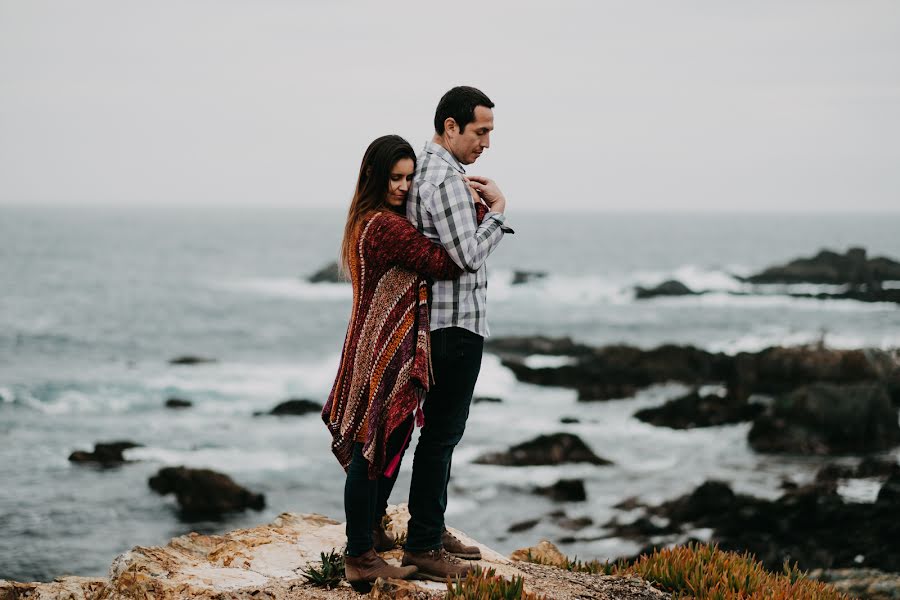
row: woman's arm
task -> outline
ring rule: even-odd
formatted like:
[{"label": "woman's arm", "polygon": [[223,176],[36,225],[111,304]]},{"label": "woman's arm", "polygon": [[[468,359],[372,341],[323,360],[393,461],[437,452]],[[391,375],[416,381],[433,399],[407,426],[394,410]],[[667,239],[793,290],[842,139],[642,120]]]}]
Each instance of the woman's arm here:
[{"label": "woman's arm", "polygon": [[444,248],[440,245],[433,242],[422,234],[404,217],[387,213],[375,217],[376,221],[371,226],[366,242],[376,259],[391,264],[396,264],[434,279],[456,279],[462,274],[462,269],[458,267]]}]

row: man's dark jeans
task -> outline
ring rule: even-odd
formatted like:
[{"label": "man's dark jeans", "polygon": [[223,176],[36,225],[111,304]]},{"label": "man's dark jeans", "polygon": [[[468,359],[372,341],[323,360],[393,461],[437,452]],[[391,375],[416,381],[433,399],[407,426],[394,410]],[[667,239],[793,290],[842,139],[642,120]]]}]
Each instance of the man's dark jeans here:
[{"label": "man's dark jeans", "polygon": [[[354,443],[352,459],[348,467],[344,493],[345,514],[346,518],[347,552],[348,556],[359,556],[373,547],[372,530],[377,521],[385,514],[389,496],[394,486],[399,470],[399,464],[392,477],[387,477],[382,474],[375,480],[368,479],[368,462],[362,454],[363,443]],[[409,443],[409,431],[413,424],[413,416],[411,416],[395,430],[388,440],[386,446],[388,463],[399,451],[404,453]]]},{"label": "man's dark jeans", "polygon": [[481,336],[462,328],[452,327],[432,331],[431,336],[431,351],[435,379],[423,405],[425,420],[415,452],[409,502],[410,517],[406,549],[411,552],[422,552],[440,548],[447,502],[447,494],[453,451],[463,436],[475,385],[480,371],[484,341]]}]

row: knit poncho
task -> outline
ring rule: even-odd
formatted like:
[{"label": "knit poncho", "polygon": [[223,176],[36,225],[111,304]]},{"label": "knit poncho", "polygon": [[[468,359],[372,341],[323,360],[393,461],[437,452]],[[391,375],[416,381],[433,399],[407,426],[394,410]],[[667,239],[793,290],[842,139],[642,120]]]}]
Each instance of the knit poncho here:
[{"label": "knit poncho", "polygon": [[365,219],[359,228],[349,261],[349,274],[353,289],[353,305],[337,375],[331,392],[322,412],[323,419],[332,434],[332,450],[345,471],[351,460],[354,441],[363,442],[363,455],[369,463],[369,478],[373,479],[386,470],[386,439],[415,412],[429,385],[430,371],[428,279],[453,279],[462,273],[443,248],[423,236],[401,215],[385,210]]}]

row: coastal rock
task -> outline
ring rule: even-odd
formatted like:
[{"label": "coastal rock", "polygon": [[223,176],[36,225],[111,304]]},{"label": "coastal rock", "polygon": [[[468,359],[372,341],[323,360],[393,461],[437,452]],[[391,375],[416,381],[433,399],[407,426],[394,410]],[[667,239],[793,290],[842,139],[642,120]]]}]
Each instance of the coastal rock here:
[{"label": "coastal rock", "polygon": [[900,472],[895,468],[892,473],[879,491],[876,502],[877,505],[887,507],[900,507]]},{"label": "coastal rock", "polygon": [[489,453],[477,458],[474,462],[480,464],[487,464],[509,466],[555,465],[567,463],[587,462],[596,465],[607,465],[612,463],[595,455],[592,451],[578,436],[567,433],[556,433],[548,435],[541,435],[533,439],[514,446],[505,452]]},{"label": "coastal rock", "polygon": [[[107,578],[66,578],[50,583],[19,583],[0,580],[0,600],[27,598],[38,600],[241,600],[349,600],[361,597],[343,582],[335,589],[317,588],[302,575],[308,567],[319,563],[321,554],[345,546],[344,524],[316,514],[283,513],[270,524],[217,535],[188,534],[172,539],[167,545],[159,547],[137,546],[114,559]],[[497,575],[508,578],[523,577],[526,591],[557,600],[581,600],[585,598],[616,598],[622,600],[664,600],[668,595],[652,587],[648,582],[638,578],[572,572],[555,567],[515,561],[516,557],[536,559],[565,567],[566,557],[546,540],[534,548],[517,551],[510,560],[451,527],[451,532],[465,543],[479,545],[482,556],[478,566],[494,569]],[[389,580],[376,583],[369,598],[408,598],[436,600],[446,597],[446,583],[419,580],[399,581]],[[409,516],[405,506],[390,506],[387,511],[391,521],[389,529],[404,537]],[[398,565],[403,551],[398,548],[381,555],[390,563]]]},{"label": "coastal rock", "polygon": [[614,399],[622,399],[631,397],[637,394],[641,388],[638,386],[625,383],[611,383],[597,382],[589,385],[583,385],[577,388],[579,402],[604,401]]},{"label": "coastal rock", "polygon": [[182,409],[191,407],[193,404],[191,401],[175,397],[171,397],[166,400],[165,405],[166,408],[175,409]]},{"label": "coastal rock", "polygon": [[869,503],[847,502],[837,493],[835,485],[815,483],[790,490],[774,501],[734,493],[727,484],[720,482],[706,482],[688,495],[647,509],[649,513],[669,519],[669,526],[683,534],[698,528],[711,528],[711,541],[724,550],[754,553],[770,570],[778,570],[785,561],[797,562],[801,569],[871,567],[893,572],[900,571],[900,521],[896,517],[900,508],[900,500],[888,492],[883,502]]},{"label": "coastal rock", "polygon": [[531,519],[515,523],[509,526],[507,530],[508,533],[513,533],[525,531],[529,530],[535,527],[540,521],[540,519]]},{"label": "coastal rock", "polygon": [[562,479],[549,486],[539,487],[534,490],[536,494],[546,496],[555,501],[564,502],[570,502],[585,501],[587,498],[586,491],[583,479]]},{"label": "coastal rock", "polygon": [[658,426],[663,426],[675,429],[685,429],[715,426],[753,420],[765,410],[763,406],[730,396],[722,397],[715,395],[701,396],[696,390],[686,395],[669,401],[660,407],[643,409],[636,412],[634,416],[640,420]]},{"label": "coastal rock", "polygon": [[515,561],[531,562],[564,568],[567,563],[567,557],[553,544],[546,540],[541,540],[537,545],[516,550],[509,557]]},{"label": "coastal rock", "polygon": [[521,285],[538,279],[542,279],[546,277],[548,273],[541,271],[530,271],[516,270],[513,274],[511,285]]},{"label": "coastal rock", "polygon": [[153,490],[162,495],[174,493],[185,517],[192,519],[197,518],[217,517],[226,512],[244,510],[248,507],[260,511],[265,505],[265,499],[263,494],[254,493],[235,483],[229,476],[207,469],[192,469],[184,467],[167,467],[159,470],[157,474],[149,479],[148,484]]},{"label": "coastal rock", "polygon": [[854,247],[843,254],[828,250],[821,250],[815,257],[796,259],[785,265],[773,266],[745,279],[751,283],[805,283],[859,286],[866,285],[870,287],[878,283],[889,280],[900,280],[900,263],[884,257],[868,260],[865,248]]},{"label": "coastal rock", "polygon": [[218,361],[213,358],[209,358],[192,355],[183,355],[171,359],[167,362],[172,365],[194,365],[210,363],[214,363]]},{"label": "coastal rock", "polygon": [[283,416],[290,415],[299,416],[311,413],[320,414],[324,406],[316,402],[308,399],[292,398],[280,403],[268,412],[255,412],[253,416],[268,415]]},{"label": "coastal rock", "polygon": [[502,398],[497,397],[478,396],[480,397],[474,397],[472,401],[473,404],[486,403],[502,403]]},{"label": "coastal rock", "polygon": [[900,573],[888,573],[875,569],[814,569],[807,574],[810,578],[827,583],[840,592],[861,600],[900,600]]},{"label": "coastal rock", "polygon": [[592,353],[593,349],[589,346],[576,343],[569,337],[561,337],[557,338],[542,336],[523,336],[517,337],[488,338],[485,343],[486,348],[496,353],[503,355],[507,354],[525,356],[534,354],[579,356]]},{"label": "coastal rock", "polygon": [[307,276],[307,281],[311,283],[344,283],[346,281],[341,273],[339,265],[337,261],[335,261],[326,265],[308,277]]},{"label": "coastal rock", "polygon": [[875,383],[850,385],[817,384],[805,386],[778,398],[770,411],[756,419],[748,435],[748,441],[753,449],[762,452],[824,455],[850,453],[864,453],[890,449],[900,444],[900,427],[898,423],[897,412],[883,386]]},{"label": "coastal rock", "polygon": [[78,463],[92,463],[107,467],[117,466],[127,462],[123,455],[124,450],[142,446],[141,445],[130,441],[114,441],[116,442],[96,443],[93,452],[79,451],[73,451],[67,460]]},{"label": "coastal rock", "polygon": [[684,284],[676,280],[668,280],[652,288],[646,288],[639,286],[635,287],[635,295],[636,299],[646,299],[661,296],[674,296],[697,295],[700,293],[694,291]]}]

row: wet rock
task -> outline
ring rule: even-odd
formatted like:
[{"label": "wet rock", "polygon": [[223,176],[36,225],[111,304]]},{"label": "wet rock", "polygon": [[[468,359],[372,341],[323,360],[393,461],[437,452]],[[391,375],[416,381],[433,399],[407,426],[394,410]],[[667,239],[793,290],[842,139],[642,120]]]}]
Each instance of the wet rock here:
[{"label": "wet rock", "polygon": [[189,518],[215,518],[226,512],[241,511],[250,508],[257,510],[263,509],[265,505],[264,495],[252,492],[234,482],[229,476],[209,469],[194,469],[183,467],[165,467],[147,481],[152,489],[163,496],[174,492],[184,515]]},{"label": "wet rock", "polygon": [[316,402],[308,399],[292,398],[280,403],[268,412],[262,412],[260,411],[254,412],[254,416],[268,415],[283,416],[299,416],[311,413],[320,414],[324,406]]},{"label": "wet rock", "polygon": [[193,365],[211,363],[217,362],[217,359],[203,357],[192,355],[183,355],[171,359],[167,362],[172,365]]},{"label": "wet rock", "polygon": [[820,455],[873,452],[890,449],[900,444],[900,427],[897,420],[897,411],[882,385],[871,383],[850,385],[816,384],[800,388],[777,399],[770,411],[756,419],[747,437],[752,447],[759,452],[809,454]]},{"label": "wet rock", "polygon": [[589,517],[584,517],[570,518],[568,517],[556,520],[556,525],[562,529],[573,531],[579,531],[592,525],[593,525],[593,520]]},{"label": "wet rock", "polygon": [[822,249],[815,257],[796,259],[784,265],[770,267],[759,273],[744,279],[752,283],[787,283],[844,284],[852,286],[869,285],[889,280],[900,280],[900,263],[884,257],[868,259],[865,248],[851,248],[844,254]]},{"label": "wet rock", "polygon": [[729,396],[723,398],[716,395],[701,396],[696,389],[689,394],[667,402],[660,407],[643,409],[636,412],[634,416],[640,420],[658,426],[663,426],[675,429],[685,429],[715,426],[753,420],[764,411],[764,406]]},{"label": "wet rock", "polygon": [[512,354],[524,356],[535,354],[552,355],[564,355],[575,356],[589,354],[593,351],[592,347],[576,343],[569,337],[554,338],[543,336],[523,336],[519,337],[488,338],[485,343],[486,348],[499,354]]},{"label": "wet rock", "polygon": [[562,479],[549,486],[539,487],[534,490],[536,494],[546,496],[555,501],[564,502],[570,502],[585,501],[587,498],[584,480],[580,479]]},{"label": "wet rock", "polygon": [[895,469],[881,488],[877,497],[876,504],[888,508],[895,508],[900,510],[900,473]]},{"label": "wet rock", "polygon": [[882,289],[874,287],[866,287],[860,290],[854,290],[838,293],[790,293],[789,296],[795,298],[809,298],[821,300],[851,300],[863,302],[879,302],[900,303],[900,289]]},{"label": "wet rock", "polygon": [[604,525],[604,528],[609,529],[615,536],[630,539],[642,539],[674,533],[673,528],[655,523],[650,517],[642,516],[630,522],[624,523],[620,523],[618,519],[614,518]]},{"label": "wet rock", "polygon": [[68,460],[72,462],[81,463],[91,463],[106,467],[117,466],[127,462],[123,455],[124,450],[141,446],[142,445],[129,441],[114,441],[116,442],[96,443],[93,452],[81,451],[75,451],[71,453]]},{"label": "wet rock", "polygon": [[479,396],[472,399],[473,404],[486,403],[502,403],[502,399],[497,397],[491,397]]},{"label": "wet rock", "polygon": [[341,273],[337,260],[323,267],[308,277],[307,276],[307,281],[311,283],[342,283],[346,281]]},{"label": "wet rock", "polygon": [[548,435],[541,435],[533,439],[514,446],[505,452],[489,453],[481,456],[474,461],[479,464],[486,464],[510,466],[555,465],[567,463],[587,462],[596,465],[607,465],[612,463],[595,455],[587,445],[576,435],[565,433],[556,433]]},{"label": "wet rock", "polygon": [[511,524],[507,530],[508,533],[513,533],[525,531],[529,530],[535,527],[540,521],[540,519],[531,519]]},{"label": "wet rock", "polygon": [[175,409],[179,409],[188,408],[194,405],[192,402],[188,400],[175,397],[171,397],[166,400],[165,405],[166,408]]},{"label": "wet rock", "polygon": [[578,401],[582,402],[603,401],[614,399],[623,399],[633,397],[640,391],[641,387],[625,383],[610,383],[598,382],[587,385],[583,385],[578,388]]},{"label": "wet rock", "polygon": [[699,293],[692,290],[687,286],[676,280],[668,280],[653,288],[635,287],[635,295],[636,299],[646,299],[661,296],[675,296],[696,295]]},{"label": "wet rock", "polygon": [[580,419],[573,417],[568,416],[564,416],[559,419],[561,424],[575,424],[580,423]]},{"label": "wet rock", "polygon": [[545,278],[548,273],[541,271],[528,271],[516,270],[513,274],[512,285],[519,285],[531,282],[532,281]]},{"label": "wet rock", "polygon": [[808,577],[828,584],[848,596],[862,600],[900,600],[900,573],[888,573],[875,569],[815,569],[809,572]]}]

